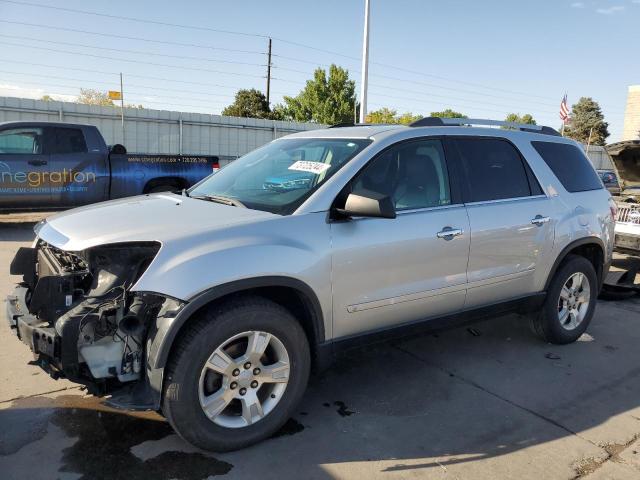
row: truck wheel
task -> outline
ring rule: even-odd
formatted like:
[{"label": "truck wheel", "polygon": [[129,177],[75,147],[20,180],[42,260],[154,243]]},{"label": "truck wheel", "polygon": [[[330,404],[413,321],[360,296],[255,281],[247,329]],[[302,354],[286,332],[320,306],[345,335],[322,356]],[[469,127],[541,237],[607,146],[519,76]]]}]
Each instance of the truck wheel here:
[{"label": "truck wheel", "polygon": [[531,326],[533,331],[545,341],[556,344],[566,344],[576,341],[586,330],[594,314],[597,298],[597,277],[593,265],[583,257],[575,255],[569,255],[562,264],[551,281],[544,304],[539,313],[531,317]]},{"label": "truck wheel", "polygon": [[180,190],[178,189],[180,188],[172,184],[165,184],[163,185],[159,185],[149,189],[148,193],[173,192],[172,191]]},{"label": "truck wheel", "polygon": [[251,445],[272,435],[291,417],[305,390],[310,372],[310,355],[308,342],[303,329],[289,311],[277,304],[261,297],[249,297],[228,301],[222,305],[210,308],[179,339],[167,366],[163,396],[163,413],[177,433],[188,442],[202,449],[221,452],[234,450]]}]

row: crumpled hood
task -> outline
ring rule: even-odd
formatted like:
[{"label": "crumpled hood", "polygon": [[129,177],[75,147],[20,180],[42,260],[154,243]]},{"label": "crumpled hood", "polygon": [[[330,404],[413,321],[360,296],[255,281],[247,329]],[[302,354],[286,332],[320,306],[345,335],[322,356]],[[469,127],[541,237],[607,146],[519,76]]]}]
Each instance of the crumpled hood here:
[{"label": "crumpled hood", "polygon": [[623,188],[640,188],[640,140],[629,140],[607,145],[606,149],[610,156],[615,166],[622,183]]},{"label": "crumpled hood", "polygon": [[63,250],[78,251],[99,245],[124,242],[143,241],[158,241],[163,243],[177,237],[183,237],[214,230],[241,223],[277,218],[277,215],[266,212],[225,205],[178,195],[161,193],[114,200],[74,209],[50,217],[36,226],[36,234],[45,241]]}]

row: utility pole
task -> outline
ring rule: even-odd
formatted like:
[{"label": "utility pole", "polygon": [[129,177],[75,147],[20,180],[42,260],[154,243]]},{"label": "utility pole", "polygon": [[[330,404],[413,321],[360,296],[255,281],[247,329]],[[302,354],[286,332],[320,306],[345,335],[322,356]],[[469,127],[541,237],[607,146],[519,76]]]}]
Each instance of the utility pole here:
[{"label": "utility pole", "polygon": [[589,150],[589,149],[592,137],[593,129],[595,127],[591,127],[590,130],[588,138],[588,140],[585,152],[588,156]]},{"label": "utility pole", "polygon": [[365,123],[365,120],[367,112],[367,91],[368,85],[369,35],[369,33],[370,0],[365,0],[364,38],[363,39],[362,64],[361,73],[361,92],[360,96],[361,100],[360,113],[360,123]]},{"label": "utility pole", "polygon": [[124,146],[125,142],[125,133],[124,112],[124,105],[123,84],[123,76],[121,72],[120,74],[120,84],[121,88],[120,92],[121,106],[121,115],[122,137],[122,143]]},{"label": "utility pole", "polygon": [[271,62],[272,54],[272,40],[273,39],[269,38],[268,45],[268,51],[267,74],[267,79],[266,96],[267,104],[269,107],[270,103],[270,94],[271,72],[271,66],[272,60]]}]

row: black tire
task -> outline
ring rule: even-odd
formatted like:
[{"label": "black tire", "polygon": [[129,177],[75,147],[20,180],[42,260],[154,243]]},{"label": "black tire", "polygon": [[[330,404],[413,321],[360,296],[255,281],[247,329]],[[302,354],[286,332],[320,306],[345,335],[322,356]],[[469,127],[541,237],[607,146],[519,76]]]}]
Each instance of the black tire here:
[{"label": "black tire", "polygon": [[[575,255],[569,255],[561,264],[550,283],[545,301],[541,309],[537,314],[530,317],[531,328],[536,335],[547,342],[555,344],[566,344],[574,342],[585,332],[594,314],[598,296],[597,277],[594,267],[586,258]],[[569,330],[563,327],[558,317],[558,304],[562,288],[571,276],[578,272],[583,273],[589,281],[590,293],[589,305],[585,316],[581,323],[573,330]]]},{"label": "black tire", "polygon": [[171,184],[162,184],[164,185],[160,185],[150,188],[148,192],[149,193],[156,193],[167,192],[171,192],[179,190],[179,189],[180,188],[175,185]]},{"label": "black tire", "polygon": [[[163,397],[163,412],[171,425],[183,439],[202,449],[219,452],[237,450],[261,441],[278,431],[291,416],[303,396],[308,380],[310,368],[310,353],[307,338],[300,324],[287,309],[262,297],[239,297],[209,309],[200,316],[177,341],[166,369]],[[281,399],[270,412],[257,422],[241,428],[226,428],[215,423],[206,416],[200,405],[198,393],[200,372],[212,352],[230,338],[240,333],[254,330],[264,331],[276,336],[286,348],[290,363],[289,381]]]}]

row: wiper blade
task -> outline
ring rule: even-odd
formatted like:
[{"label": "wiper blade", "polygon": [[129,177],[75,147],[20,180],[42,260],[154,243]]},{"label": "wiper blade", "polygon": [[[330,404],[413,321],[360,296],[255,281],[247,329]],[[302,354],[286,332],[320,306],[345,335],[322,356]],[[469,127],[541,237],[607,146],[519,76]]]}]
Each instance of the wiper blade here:
[{"label": "wiper blade", "polygon": [[238,200],[231,197],[222,196],[218,195],[204,195],[200,196],[191,196],[191,198],[194,198],[208,200],[217,203],[233,206],[245,208],[247,207],[244,204]]}]

